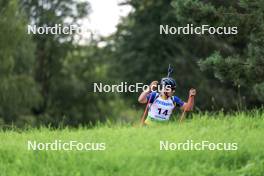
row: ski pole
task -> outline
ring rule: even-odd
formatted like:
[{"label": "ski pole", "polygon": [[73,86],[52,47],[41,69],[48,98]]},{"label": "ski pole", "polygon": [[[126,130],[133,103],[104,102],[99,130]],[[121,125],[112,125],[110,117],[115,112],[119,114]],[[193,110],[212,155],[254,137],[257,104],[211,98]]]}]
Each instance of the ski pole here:
[{"label": "ski pole", "polygon": [[180,118],[180,124],[181,124],[185,116],[185,111],[186,113],[187,106],[186,106],[183,111]]},{"label": "ski pole", "polygon": [[151,97],[149,97],[149,99],[147,103],[143,114],[141,118],[141,125],[142,125],[146,124],[144,123],[145,119],[148,109],[148,108],[150,101]]},{"label": "ski pole", "polygon": [[180,124],[182,122],[185,117],[185,112],[186,114],[187,109],[190,109],[192,99],[191,101],[191,97],[189,97],[188,100],[187,104],[184,109],[181,115],[180,120]]}]

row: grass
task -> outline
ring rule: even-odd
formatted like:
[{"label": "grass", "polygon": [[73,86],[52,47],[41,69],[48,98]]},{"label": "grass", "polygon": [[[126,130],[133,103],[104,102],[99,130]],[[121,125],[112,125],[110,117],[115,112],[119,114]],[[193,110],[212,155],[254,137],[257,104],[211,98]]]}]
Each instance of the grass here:
[{"label": "grass", "polygon": [[[99,175],[104,176],[110,175],[131,176],[129,175],[144,176],[153,175],[166,176],[174,175],[181,176],[199,175],[218,176],[237,176],[259,176],[264,175],[264,114],[260,113],[256,111],[249,114],[242,113],[234,115],[227,115],[219,114],[212,117],[208,114],[200,115],[194,115],[193,119],[185,121],[180,125],[175,122],[165,126],[150,128],[142,128],[129,126],[111,125],[99,126],[92,129],[78,128],[80,129],[70,129],[54,130],[46,128],[36,129],[32,129],[21,132],[11,131],[0,131],[0,176],[11,175],[82,175],[95,176]],[[42,142],[53,142],[57,139],[66,142],[73,140],[84,143],[91,142],[106,143],[106,151],[28,151],[27,146],[27,140]],[[160,140],[168,140],[169,142],[180,143],[189,140],[196,142],[206,141],[215,142],[238,143],[238,150],[234,151],[212,151],[208,150],[194,151],[177,150],[171,151],[160,151]]]}]

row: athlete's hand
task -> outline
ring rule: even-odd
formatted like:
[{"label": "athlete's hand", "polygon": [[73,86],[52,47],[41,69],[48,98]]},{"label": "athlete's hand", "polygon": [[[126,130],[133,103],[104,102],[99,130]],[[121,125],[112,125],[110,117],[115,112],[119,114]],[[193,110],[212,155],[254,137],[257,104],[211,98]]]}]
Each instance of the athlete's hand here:
[{"label": "athlete's hand", "polygon": [[189,96],[192,97],[196,95],[196,90],[197,89],[191,88],[189,92]]},{"label": "athlete's hand", "polygon": [[149,86],[149,91],[157,90],[158,85],[158,81],[152,81],[150,85]]}]

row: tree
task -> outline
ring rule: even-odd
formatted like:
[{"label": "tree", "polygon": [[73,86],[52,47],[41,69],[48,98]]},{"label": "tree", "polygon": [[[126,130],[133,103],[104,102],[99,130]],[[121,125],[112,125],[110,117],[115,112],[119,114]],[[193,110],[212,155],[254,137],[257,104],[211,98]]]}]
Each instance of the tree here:
[{"label": "tree", "polygon": [[16,0],[5,1],[1,0],[0,3],[0,26],[1,24],[0,33],[0,81],[0,117],[3,117],[5,123],[15,123],[17,124],[21,122],[26,123],[34,123],[35,119],[31,117],[31,112],[32,108],[37,107],[41,101],[41,97],[38,90],[38,87],[33,78],[33,74],[32,69],[34,61],[34,45],[31,40],[30,36],[26,35],[25,27],[27,22],[24,13],[19,8],[19,6]]},{"label": "tree", "polygon": [[[235,107],[237,100],[234,96],[235,93],[232,87],[222,86],[220,81],[212,77],[206,77],[205,73],[201,72],[197,62],[201,59],[209,56],[216,51],[221,51],[227,55],[235,51],[232,45],[245,45],[244,36],[237,40],[233,35],[229,38],[222,38],[215,35],[160,35],[160,25],[183,26],[190,24],[197,26],[204,24],[217,25],[230,25],[235,21],[234,25],[241,23],[235,17],[230,19],[230,15],[225,17],[226,21],[222,19],[222,13],[229,13],[234,10],[229,8],[231,4],[236,4],[236,0],[227,2],[219,1],[173,0],[160,0],[156,1],[152,0],[145,1],[135,0],[129,0],[123,3],[133,7],[133,11],[119,24],[117,33],[113,36],[114,44],[111,45],[114,55],[114,64],[110,72],[119,80],[125,81],[128,80],[132,83],[139,82],[149,83],[152,80],[157,80],[166,75],[167,67],[169,63],[175,66],[175,71],[174,76],[178,84],[177,95],[184,99],[188,96],[188,90],[192,87],[198,88],[198,95],[197,104],[200,109],[211,109],[230,108]],[[136,95],[132,96],[126,97],[136,104]],[[221,96],[226,93],[227,97]],[[229,43],[233,44],[231,45],[225,45]]]},{"label": "tree", "polygon": [[[35,79],[41,87],[41,92],[43,99],[43,104],[39,108],[35,110],[35,114],[42,115],[43,119],[46,123],[52,123],[57,125],[65,117],[63,116],[73,115],[73,113],[69,113],[69,109],[74,109],[76,105],[72,102],[70,100],[71,95],[68,95],[68,86],[77,82],[69,82],[71,81],[75,81],[70,78],[63,76],[64,65],[65,61],[69,55],[74,56],[79,49],[77,38],[80,37],[77,33],[67,35],[63,34],[54,35],[52,34],[43,35],[37,34],[32,36],[36,45],[36,50],[35,55],[36,59],[35,68]],[[61,26],[69,26],[71,25],[80,26],[80,20],[88,15],[91,9],[88,2],[82,2],[75,0],[59,0],[55,1],[51,0],[23,0],[21,4],[27,13],[31,25],[36,25],[37,27],[54,26],[57,24],[61,24]],[[80,86],[80,90],[83,84],[82,82],[75,87]],[[68,110],[65,109],[64,103],[67,104]],[[64,95],[60,94],[64,91]]]},{"label": "tree", "polygon": [[[245,103],[249,107],[261,106],[264,101],[264,60],[263,56],[264,38],[264,3],[261,1],[252,1],[242,0],[234,4],[227,7],[233,10],[232,16],[240,22],[237,23],[239,30],[239,34],[232,43],[227,41],[225,43],[233,48],[233,52],[227,54],[219,50],[208,57],[200,61],[200,68],[209,75],[213,75],[223,83],[226,85],[231,85],[239,92],[239,101]],[[223,18],[224,23],[231,19]]]}]

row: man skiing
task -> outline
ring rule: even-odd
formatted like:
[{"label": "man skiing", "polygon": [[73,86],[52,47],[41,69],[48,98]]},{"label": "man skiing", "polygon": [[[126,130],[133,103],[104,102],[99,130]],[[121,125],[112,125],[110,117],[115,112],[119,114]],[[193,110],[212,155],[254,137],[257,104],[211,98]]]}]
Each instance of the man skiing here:
[{"label": "man skiing", "polygon": [[169,72],[167,77],[162,78],[160,84],[162,87],[160,93],[153,91],[157,88],[158,84],[158,81],[154,81],[150,84],[149,88],[141,93],[138,99],[139,102],[143,104],[147,102],[147,106],[145,112],[143,116],[143,119],[145,119],[144,115],[145,116],[147,108],[148,108],[148,114],[146,119],[147,120],[142,120],[142,123],[147,124],[145,125],[159,124],[168,122],[174,108],[176,107],[180,107],[184,112],[192,110],[194,103],[194,97],[196,94],[196,90],[192,88],[189,92],[189,97],[188,102],[184,102],[179,98],[176,96],[172,96],[175,92],[176,85],[176,81],[169,75],[173,72],[169,66]]}]

